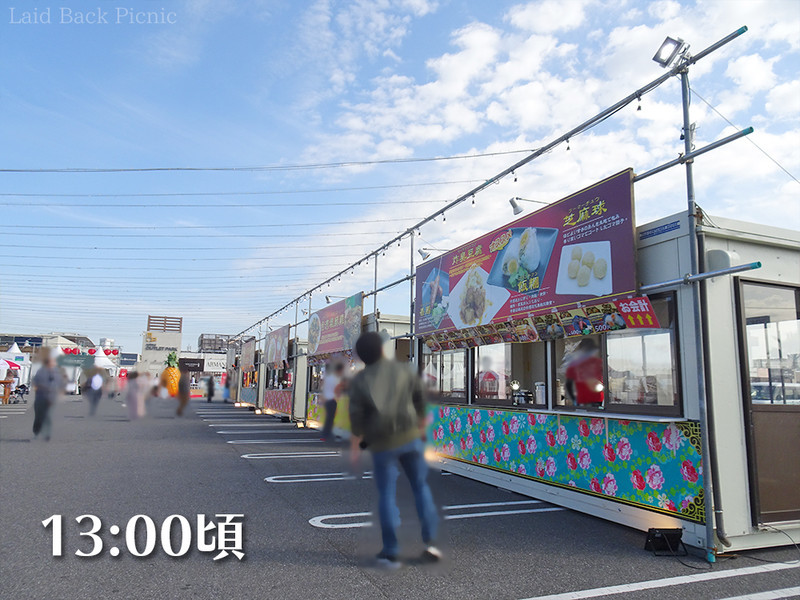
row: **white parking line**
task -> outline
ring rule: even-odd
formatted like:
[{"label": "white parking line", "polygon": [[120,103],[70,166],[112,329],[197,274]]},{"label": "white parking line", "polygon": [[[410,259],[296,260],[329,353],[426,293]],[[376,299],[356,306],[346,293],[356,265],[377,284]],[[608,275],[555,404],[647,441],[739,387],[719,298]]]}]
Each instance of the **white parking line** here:
[{"label": "white parking line", "polygon": [[[336,529],[367,527],[371,526],[371,522],[364,521],[349,523],[328,523],[328,521],[368,516],[372,516],[373,512],[363,512],[359,513],[347,513],[331,515],[323,515],[309,519],[309,523],[314,527]],[[560,511],[567,510],[560,507],[547,507],[545,508],[525,509],[502,511],[494,511],[445,515],[443,520],[451,520],[516,514]],[[469,504],[441,507],[445,510],[511,505],[517,504],[517,502],[499,502],[495,503],[483,503]],[[539,503],[539,501],[519,501],[523,503]]]},{"label": "white parking line", "polygon": [[547,508],[525,509],[502,511],[492,511],[477,513],[469,513],[454,515],[446,515],[443,519],[450,520],[484,517],[534,513],[549,512],[562,511],[567,510],[561,507],[549,507]]},{"label": "white parking line", "polygon": [[233,431],[224,430],[220,431],[216,431],[216,433],[221,434],[240,434],[240,435],[244,434],[248,435],[257,434],[264,434],[287,433],[296,433],[293,431],[280,432],[272,430],[255,430],[237,431]]},{"label": "white parking line", "polygon": [[492,502],[473,504],[452,505],[442,506],[443,510],[457,510],[465,508],[483,508],[501,506],[509,506],[529,504],[540,504],[544,502],[532,499],[530,500],[497,502]]},{"label": "white parking line", "polygon": [[333,524],[324,522],[330,519],[356,518],[360,517],[371,516],[372,512],[364,512],[360,513],[353,513],[326,515],[310,518],[309,523],[313,526],[319,528],[331,529],[368,527],[372,525],[372,522],[340,523],[335,523]]},{"label": "white parking line", "polygon": [[[331,481],[353,480],[360,479],[354,475],[350,473],[339,472],[337,473],[324,473],[270,476],[265,478],[264,481],[270,483],[307,483]],[[366,471],[359,477],[362,479],[372,479],[372,475],[371,471]]]},{"label": "white parking line", "polygon": [[341,456],[340,451],[309,451],[305,452],[299,451],[297,452],[287,452],[283,453],[279,452],[275,453],[252,453],[241,455],[241,458],[250,459],[283,459],[328,457]]},{"label": "white parking line", "polygon": [[225,443],[230,444],[270,444],[293,443],[322,443],[322,440],[313,438],[299,438],[297,439],[288,439],[266,440],[230,440]]},{"label": "white parking line", "polygon": [[208,427],[227,427],[233,425],[240,427],[276,427],[274,428],[286,427],[286,424],[257,423],[252,420],[245,421],[234,421],[215,423],[208,423]]},{"label": "white parking line", "polygon": [[796,597],[800,597],[800,586],[796,587],[786,588],[739,596],[727,598],[723,600],[775,600]]},{"label": "white parking line", "polygon": [[602,597],[686,584],[704,581],[723,579],[734,577],[798,568],[800,564],[770,564],[720,571],[713,571],[689,575],[666,578],[591,589],[529,598],[525,600],[566,600]]}]

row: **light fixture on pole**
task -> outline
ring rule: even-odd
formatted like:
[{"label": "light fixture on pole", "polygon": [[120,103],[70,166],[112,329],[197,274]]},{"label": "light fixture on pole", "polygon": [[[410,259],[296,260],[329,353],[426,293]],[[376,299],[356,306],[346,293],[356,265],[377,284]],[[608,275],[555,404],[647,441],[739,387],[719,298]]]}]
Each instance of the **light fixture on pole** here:
[{"label": "light fixture on pole", "polygon": [[347,297],[344,296],[330,295],[326,295],[325,297],[327,305],[331,303],[331,298],[338,298],[342,299]]},{"label": "light fixture on pole", "polygon": [[536,200],[532,200],[519,197],[514,197],[509,199],[509,202],[512,207],[514,216],[523,212],[525,210],[517,203],[520,201],[537,203],[545,205],[549,203],[542,201]]},{"label": "light fixture on pole", "polygon": [[430,256],[430,251],[441,252],[448,252],[448,250],[435,248],[429,248],[422,248],[418,250],[419,254],[422,256],[423,260],[427,260]]},{"label": "light fixture on pole", "polygon": [[664,68],[668,68],[677,56],[689,48],[688,46],[682,39],[678,38],[677,39],[667,36],[655,55],[652,59]]}]

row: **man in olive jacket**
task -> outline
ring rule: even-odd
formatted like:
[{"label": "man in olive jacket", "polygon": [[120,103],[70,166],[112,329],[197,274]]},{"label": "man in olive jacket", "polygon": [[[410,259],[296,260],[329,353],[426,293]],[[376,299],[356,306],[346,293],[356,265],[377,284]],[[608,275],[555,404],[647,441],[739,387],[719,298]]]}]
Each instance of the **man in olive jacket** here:
[{"label": "man in olive jacket", "polygon": [[424,431],[425,403],[420,378],[407,366],[383,357],[382,349],[383,341],[378,333],[369,332],[362,335],[356,343],[356,352],[367,367],[352,379],[349,392],[352,441],[352,457],[355,462],[359,455],[359,447],[366,447],[372,452],[374,465],[373,476],[379,492],[379,510],[383,547],[377,558],[380,566],[396,569],[400,564],[397,558],[399,549],[396,531],[400,518],[396,500],[396,481],[399,473],[398,463],[402,466],[412,488],[422,529],[422,538],[427,547],[423,555],[423,560],[435,562],[441,559],[441,552],[433,545],[437,528],[438,518],[430,489],[426,480],[428,468],[424,456]]}]

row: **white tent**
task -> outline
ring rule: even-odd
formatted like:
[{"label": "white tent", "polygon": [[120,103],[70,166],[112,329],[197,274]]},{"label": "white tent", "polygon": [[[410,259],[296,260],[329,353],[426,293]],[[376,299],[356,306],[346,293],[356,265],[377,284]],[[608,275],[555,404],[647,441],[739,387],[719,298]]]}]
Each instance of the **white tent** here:
[{"label": "white tent", "polygon": [[98,349],[97,353],[93,356],[94,360],[94,366],[104,369],[116,370],[117,366],[105,355],[102,349]]}]

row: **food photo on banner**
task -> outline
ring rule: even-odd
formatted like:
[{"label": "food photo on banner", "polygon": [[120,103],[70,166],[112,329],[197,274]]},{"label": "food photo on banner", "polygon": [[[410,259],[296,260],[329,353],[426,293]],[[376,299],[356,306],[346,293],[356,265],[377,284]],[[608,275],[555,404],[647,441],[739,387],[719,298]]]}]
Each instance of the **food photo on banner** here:
[{"label": "food photo on banner", "polygon": [[416,274],[417,332],[433,351],[507,342],[548,340],[634,327],[658,327],[657,321],[647,298],[630,299],[636,290],[633,191],[631,168],[621,172],[495,230],[419,266]]},{"label": "food photo on banner", "polygon": [[255,340],[251,339],[244,343],[242,347],[241,364],[241,368],[243,372],[251,372],[255,370]]},{"label": "food photo on banner", "polygon": [[269,367],[284,366],[288,365],[288,351],[289,345],[290,325],[286,325],[269,333],[266,338],[265,347],[266,362]]},{"label": "food photo on banner", "polygon": [[342,353],[350,355],[361,332],[362,318],[363,293],[360,292],[311,314],[308,326],[308,338],[309,356],[314,357],[311,362],[322,362],[331,355]]}]

